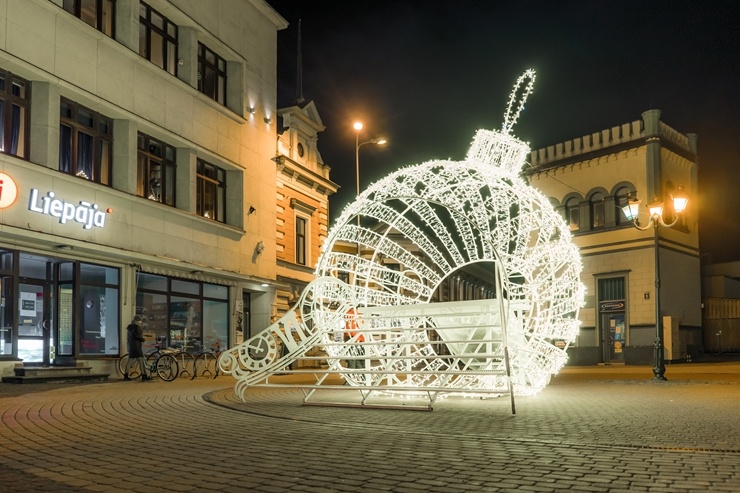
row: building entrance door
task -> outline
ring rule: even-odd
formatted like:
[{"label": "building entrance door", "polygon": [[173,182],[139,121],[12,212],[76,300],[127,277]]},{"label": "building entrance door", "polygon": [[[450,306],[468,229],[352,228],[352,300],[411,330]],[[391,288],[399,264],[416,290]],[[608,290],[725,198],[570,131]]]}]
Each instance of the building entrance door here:
[{"label": "building entrance door", "polygon": [[17,302],[18,310],[18,357],[26,364],[47,366],[54,357],[50,353],[50,348],[54,346],[53,338],[52,301],[52,291],[48,282],[24,279],[20,282]]},{"label": "building entrance door", "polygon": [[604,345],[604,361],[614,363],[624,361],[624,348],[626,343],[625,316],[623,312],[621,313],[612,313],[602,314],[602,329]]}]

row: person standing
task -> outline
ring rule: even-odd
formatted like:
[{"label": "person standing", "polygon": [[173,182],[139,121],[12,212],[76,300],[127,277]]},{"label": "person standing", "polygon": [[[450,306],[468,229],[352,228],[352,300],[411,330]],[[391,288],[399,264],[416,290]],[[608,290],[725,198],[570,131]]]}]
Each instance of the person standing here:
[{"label": "person standing", "polygon": [[354,356],[364,356],[365,352],[362,344],[365,340],[364,336],[360,331],[356,311],[354,308],[350,308],[347,312],[347,318],[345,322],[345,329],[344,342],[351,342],[355,344],[348,352],[348,354],[352,359],[348,359],[348,369],[365,369],[365,361],[360,359],[355,359]]},{"label": "person standing", "polygon": [[147,370],[142,347],[142,344],[145,340],[142,329],[142,318],[137,314],[127,328],[127,338],[129,358],[123,380],[132,380],[129,376],[129,371],[138,363],[141,370],[142,381],[151,380],[151,376],[147,375]]}]

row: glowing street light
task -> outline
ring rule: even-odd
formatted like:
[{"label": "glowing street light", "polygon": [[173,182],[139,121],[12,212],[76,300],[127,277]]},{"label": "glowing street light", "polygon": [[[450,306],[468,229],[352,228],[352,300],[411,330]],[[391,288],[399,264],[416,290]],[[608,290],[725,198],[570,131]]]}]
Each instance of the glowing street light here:
[{"label": "glowing street light", "polygon": [[[355,148],[356,160],[356,197],[359,197],[360,193],[359,163],[359,148],[367,144],[384,145],[388,142],[385,138],[376,138],[363,142],[359,142],[359,136],[364,126],[362,122],[358,121],[354,121],[353,127],[356,133],[356,144]],[[358,240],[357,245],[357,255],[360,256],[360,244]],[[360,217],[358,213],[357,220],[357,226],[360,227]]]},{"label": "glowing street light", "polygon": [[622,207],[622,211],[637,229],[644,231],[653,226],[654,230],[655,285],[655,300],[656,334],[654,346],[654,366],[653,370],[654,376],[653,380],[662,381],[667,380],[664,375],[666,370],[665,365],[663,335],[663,326],[660,307],[660,273],[659,250],[659,226],[670,228],[678,222],[680,214],[684,212],[688,203],[688,197],[679,186],[677,193],[671,197],[673,201],[673,209],[676,214],[675,218],[670,224],[666,224],[663,219],[663,203],[655,197],[653,202],[647,205],[650,217],[646,226],[641,227],[638,220],[639,206],[641,201],[635,198],[628,198],[628,204]]}]

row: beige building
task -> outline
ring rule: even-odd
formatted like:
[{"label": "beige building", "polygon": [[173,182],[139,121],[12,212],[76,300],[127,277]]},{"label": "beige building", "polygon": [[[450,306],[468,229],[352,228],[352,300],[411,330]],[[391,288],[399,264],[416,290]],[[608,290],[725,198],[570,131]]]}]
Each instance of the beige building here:
[{"label": "beige building", "polygon": [[645,205],[657,197],[666,203],[665,222],[671,222],[675,218],[669,198],[681,187],[691,198],[686,212],[679,217],[676,226],[658,228],[660,269],[661,311],[664,322],[665,360],[683,360],[689,353],[701,351],[702,341],[701,285],[698,229],[697,136],[692,134],[682,134],[660,120],[660,110],[649,110],[642,114],[642,119],[533,151],[531,155],[531,166],[526,173],[531,184],[542,191],[561,210],[582,254],[583,268],[582,280],[587,289],[586,303],[579,313],[582,324],[576,347],[570,350],[571,363],[586,364],[621,362],[634,363],[652,363],[656,329],[656,305],[654,227],[640,232],[625,216],[620,209],[630,197],[642,200],[640,225],[647,226],[649,218]]},{"label": "beige building", "polygon": [[[243,327],[269,325],[278,284],[276,258],[276,71],[277,31],[288,25],[264,0],[116,0],[8,0],[0,3],[0,210],[0,373],[8,375],[16,364],[86,364],[100,371],[113,371],[113,362],[127,350],[125,328],[135,314],[143,315],[148,347],[157,339],[196,351],[214,344],[229,345],[243,338]],[[324,204],[315,204],[317,216],[327,209]]]},{"label": "beige building", "polygon": [[282,126],[275,159],[278,168],[277,181],[276,237],[277,279],[282,283],[276,298],[276,316],[282,316],[295,302],[305,286],[315,277],[314,272],[329,225],[329,198],[339,187],[330,180],[330,167],[323,162],[317,146],[319,133],[325,129],[314,103],[300,98],[294,105],[278,110]]}]

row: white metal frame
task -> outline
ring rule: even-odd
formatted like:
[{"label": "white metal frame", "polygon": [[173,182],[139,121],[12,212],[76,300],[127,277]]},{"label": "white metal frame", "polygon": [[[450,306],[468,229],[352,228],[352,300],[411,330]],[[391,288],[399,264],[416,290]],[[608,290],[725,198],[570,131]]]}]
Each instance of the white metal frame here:
[{"label": "white metal frame", "polygon": [[[424,407],[429,409],[440,396],[456,394],[475,395],[510,394],[514,413],[514,395],[531,395],[541,390],[565,363],[567,346],[577,337],[579,311],[585,291],[580,281],[581,261],[567,225],[545,196],[518,177],[530,147],[509,133],[533,87],[534,72],[527,70],[514,87],[502,131],[479,130],[464,161],[437,160],[402,169],[373,184],[342,212],[329,234],[316,270],[317,279],[307,287],[298,303],[283,318],[253,338],[223,354],[220,368],[237,379],[236,392],[244,399],[249,386],[276,385],[275,374],[295,374],[292,385],[302,387],[308,403],[322,390],[353,389],[360,395],[359,406],[384,396],[424,397]],[[431,296],[442,281],[457,269],[476,262],[494,263],[492,278],[496,286],[496,299],[430,304]],[[337,242],[359,244],[369,257],[334,250]],[[355,337],[345,341],[345,323],[354,318],[361,327]],[[388,260],[405,266],[402,273],[384,266]],[[352,359],[366,361],[361,369],[350,368]],[[351,285],[338,280],[339,273],[349,273]],[[287,351],[278,351],[279,341]],[[317,346],[324,354],[315,355]]]}]

